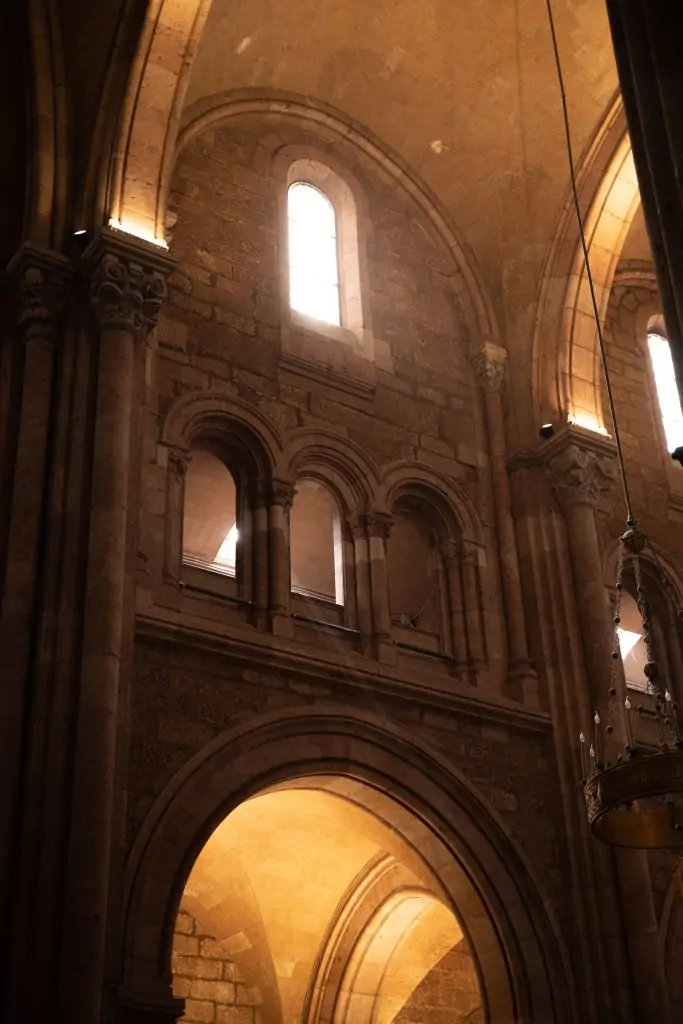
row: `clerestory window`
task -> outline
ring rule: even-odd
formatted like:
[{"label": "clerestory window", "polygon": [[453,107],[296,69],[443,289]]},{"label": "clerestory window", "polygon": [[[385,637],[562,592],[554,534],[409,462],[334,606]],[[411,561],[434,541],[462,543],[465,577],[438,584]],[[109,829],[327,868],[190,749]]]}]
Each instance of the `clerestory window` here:
[{"label": "clerestory window", "polygon": [[294,181],[288,188],[287,204],[288,212],[288,249],[290,305],[292,309],[321,322],[335,326],[342,326],[340,292],[337,219],[333,204],[320,189],[305,181]]},{"label": "clerestory window", "polygon": [[669,341],[659,333],[649,332],[648,337],[648,346],[654,377],[660,411],[661,420],[668,450],[672,452],[683,445],[683,413],[675,376]]}]

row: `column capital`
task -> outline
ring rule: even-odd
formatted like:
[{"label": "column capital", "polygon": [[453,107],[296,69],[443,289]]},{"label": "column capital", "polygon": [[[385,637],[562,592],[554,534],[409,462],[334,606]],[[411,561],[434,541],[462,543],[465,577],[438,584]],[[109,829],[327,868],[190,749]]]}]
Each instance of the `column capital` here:
[{"label": "column capital", "polygon": [[167,296],[167,281],[176,266],[164,250],[135,238],[110,230],[101,232],[83,253],[83,261],[90,278],[92,304],[103,329],[117,328],[128,331],[151,330],[161,307]]},{"label": "column capital", "polygon": [[26,243],[15,255],[7,267],[8,272],[15,280],[18,286],[20,306],[19,320],[27,333],[27,338],[37,332],[43,333],[55,327],[62,314],[65,304],[68,282],[76,275],[72,261],[57,252]]},{"label": "column capital", "polygon": [[269,492],[269,503],[272,505],[280,506],[288,510],[291,509],[295,494],[295,489],[293,485],[285,480],[277,480],[273,480]]},{"label": "column capital", "polygon": [[482,391],[500,393],[503,386],[508,356],[507,350],[501,346],[488,342],[473,356],[472,363]]},{"label": "column capital", "polygon": [[186,475],[192,456],[190,451],[180,448],[168,446],[167,451],[167,459],[169,468],[181,479]]},{"label": "column capital", "polygon": [[373,512],[367,513],[354,513],[348,520],[351,533],[354,538],[371,537],[381,537],[385,539],[389,537],[393,521],[393,517],[387,513],[381,512]]},{"label": "column capital", "polygon": [[573,425],[569,425],[551,439],[544,448],[539,450],[539,459],[545,467],[546,474],[553,488],[559,504],[563,508],[584,504],[596,507],[602,492],[611,488],[618,474],[615,460],[616,448],[610,439]]}]

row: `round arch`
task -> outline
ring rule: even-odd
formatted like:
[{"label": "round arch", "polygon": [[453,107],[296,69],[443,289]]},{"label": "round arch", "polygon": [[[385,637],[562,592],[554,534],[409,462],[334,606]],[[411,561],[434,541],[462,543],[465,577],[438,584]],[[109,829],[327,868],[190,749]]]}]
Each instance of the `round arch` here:
[{"label": "round arch", "polygon": [[433,873],[464,928],[481,970],[489,1021],[499,1023],[522,1019],[567,1023],[573,1019],[567,965],[551,915],[525,861],[485,802],[440,756],[420,746],[399,729],[389,729],[370,715],[332,708],[266,715],[246,721],[210,744],[178,773],[154,805],[135,842],[126,869],[122,961],[122,1002],[168,1007],[171,981],[170,952],[174,920],[185,881],[200,850],[218,823],[246,798],[275,785],[309,776],[335,777],[346,791],[355,791],[364,806],[402,836]]},{"label": "round arch", "polygon": [[[533,393],[534,415],[537,423],[548,421],[572,422],[601,433],[605,432],[601,395],[602,375],[592,304],[572,198],[568,196],[545,266],[535,321],[533,344]],[[636,172],[621,97],[616,95],[576,173],[578,190],[599,314],[604,321],[617,263],[629,228],[640,202]]]}]

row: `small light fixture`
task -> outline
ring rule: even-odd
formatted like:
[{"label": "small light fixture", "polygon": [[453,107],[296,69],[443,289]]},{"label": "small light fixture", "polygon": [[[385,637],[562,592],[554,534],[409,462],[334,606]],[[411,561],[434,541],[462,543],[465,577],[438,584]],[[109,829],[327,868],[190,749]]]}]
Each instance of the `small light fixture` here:
[{"label": "small light fixture", "polygon": [[79,229],[74,232],[74,236],[82,236],[86,234],[87,232],[85,228],[80,228],[82,229]]},{"label": "small light fixture", "polygon": [[546,440],[551,438],[554,434],[554,427],[552,423],[544,423],[539,429],[539,436]]}]

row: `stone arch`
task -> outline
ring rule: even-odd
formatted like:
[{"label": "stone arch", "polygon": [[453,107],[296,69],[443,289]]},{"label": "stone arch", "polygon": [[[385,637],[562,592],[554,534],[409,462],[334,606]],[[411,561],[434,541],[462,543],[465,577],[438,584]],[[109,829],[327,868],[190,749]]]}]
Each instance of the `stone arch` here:
[{"label": "stone arch", "polygon": [[31,242],[44,246],[60,248],[66,226],[68,174],[69,172],[64,81],[64,68],[59,19],[54,0],[31,0],[26,9],[31,67],[30,102],[30,130],[32,162],[26,206],[25,237]]},{"label": "stone arch", "polygon": [[436,877],[457,917],[466,925],[472,951],[480,963],[490,1021],[498,1022],[528,1019],[568,1023],[572,1018],[568,968],[551,914],[524,858],[481,797],[440,755],[415,743],[411,735],[372,716],[337,708],[322,708],[246,718],[187,762],[157,800],[134,842],[125,872],[121,1001],[163,1008],[170,1005],[170,950],[175,916],[181,894],[193,862],[218,823],[249,796],[285,782],[323,774],[399,833]]},{"label": "stone arch", "polygon": [[293,480],[304,475],[317,476],[335,492],[347,515],[373,508],[379,479],[378,469],[370,457],[348,438],[341,438],[329,431],[304,428],[288,436],[283,457],[284,472]]},{"label": "stone arch", "polygon": [[445,208],[410,168],[368,131],[330,107],[299,96],[263,96],[248,90],[202,102],[183,115],[185,125],[179,139],[178,130],[192,65],[212,0],[156,0],[150,6],[138,45],[119,124],[117,142],[111,168],[107,214],[111,225],[165,247],[166,206],[172,167],[178,151],[197,132],[210,125],[240,115],[274,111],[312,125],[324,123],[329,130],[357,145],[414,199],[450,251],[467,285],[462,300],[471,307],[467,310],[481,335],[494,340],[500,335],[495,312],[473,258],[458,235]]},{"label": "stone arch", "polygon": [[384,468],[382,472],[382,480],[380,492],[380,508],[389,511],[399,493],[417,489],[423,493],[446,528],[457,526],[459,538],[468,543],[483,547],[484,542],[482,525],[475,509],[468,495],[460,488],[454,480],[419,463],[408,461],[401,461]]},{"label": "stone arch", "polygon": [[193,61],[211,5],[211,0],[151,0],[137,44],[136,54],[132,63],[118,125],[116,140],[111,166],[103,169],[109,178],[109,193],[106,208],[109,223],[137,236],[165,246],[165,210],[159,186],[161,181],[169,177],[174,158],[175,142]]},{"label": "stone arch", "polygon": [[269,476],[277,474],[282,462],[282,444],[275,430],[261,414],[246,404],[221,392],[198,391],[185,394],[171,408],[167,414],[162,427],[160,442],[172,449],[186,453],[194,440],[208,432],[217,432],[227,436],[229,430],[236,430],[253,454],[256,465]]},{"label": "stone arch", "polygon": [[[478,335],[496,341],[500,334],[492,303],[485,288],[472,254],[458,234],[449,214],[429,188],[402,159],[366,128],[332,106],[300,95],[273,90],[266,93],[253,89],[242,89],[198,101],[185,112],[183,126],[178,136],[176,155],[198,134],[210,127],[224,123],[232,119],[270,113],[294,119],[300,124],[313,130],[323,128],[334,137],[352,144],[378,167],[412,199],[449,253],[465,284],[459,296],[472,328]],[[159,184],[165,210],[172,166],[168,164],[165,177]]]},{"label": "stone arch", "polygon": [[[545,265],[534,328],[532,381],[534,413],[537,424],[547,421],[573,422],[599,432],[605,432],[601,393],[602,373],[592,306],[572,198],[569,194]],[[616,96],[576,172],[580,203],[599,313],[603,323],[618,260],[625,238],[640,201],[634,163],[621,98]]]}]

